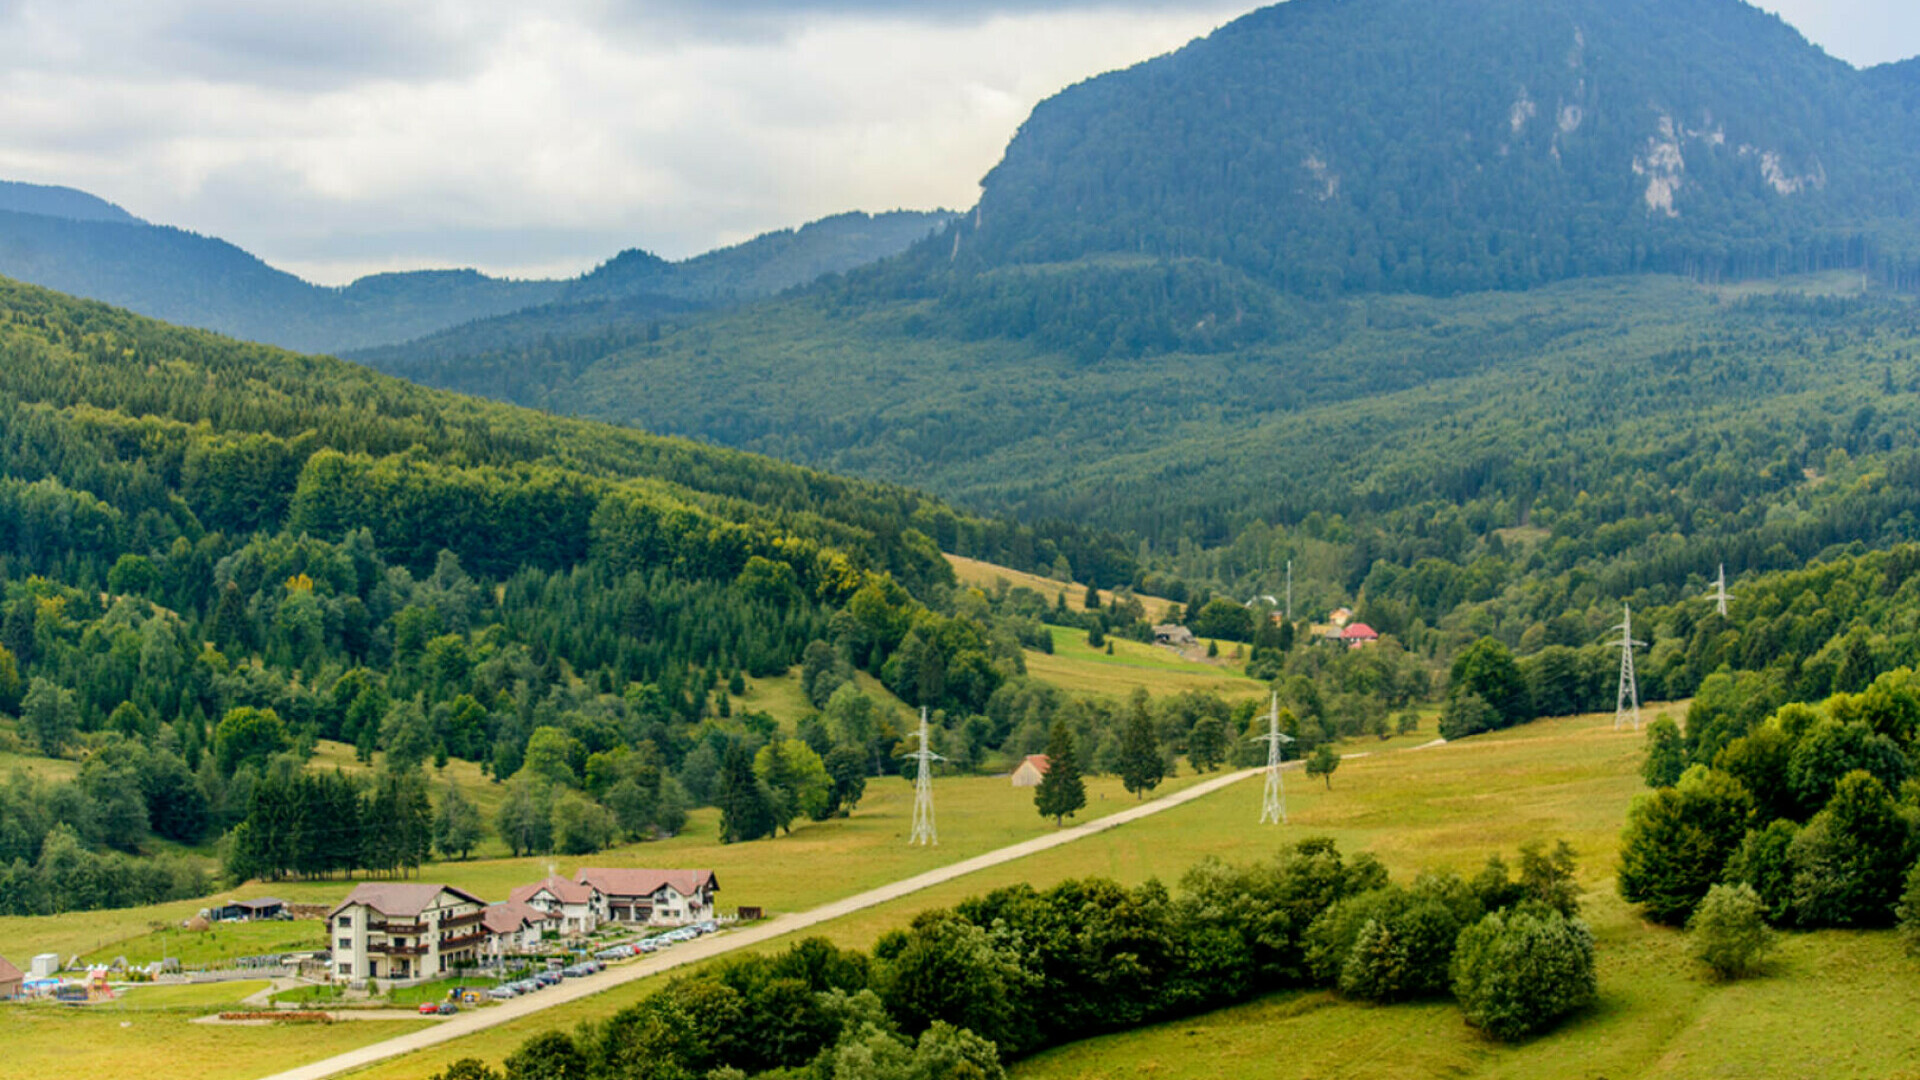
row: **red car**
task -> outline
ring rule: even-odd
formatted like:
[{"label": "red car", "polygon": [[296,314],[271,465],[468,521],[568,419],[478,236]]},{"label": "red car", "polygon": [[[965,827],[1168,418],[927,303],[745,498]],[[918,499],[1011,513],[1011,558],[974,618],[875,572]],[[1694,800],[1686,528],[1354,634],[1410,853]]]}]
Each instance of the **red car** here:
[{"label": "red car", "polygon": [[430,1002],[420,1004],[417,1011],[420,1015],[437,1015],[439,1010],[439,1004]]}]

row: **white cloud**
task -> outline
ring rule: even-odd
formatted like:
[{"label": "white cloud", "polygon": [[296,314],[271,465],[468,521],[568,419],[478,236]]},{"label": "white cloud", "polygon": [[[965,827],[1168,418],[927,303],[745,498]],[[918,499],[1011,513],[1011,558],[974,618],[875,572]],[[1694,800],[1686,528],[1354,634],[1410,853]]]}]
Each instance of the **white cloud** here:
[{"label": "white cloud", "polygon": [[899,15],[874,2],[796,17],[793,7],[735,6],[727,20],[699,19],[699,3],[626,10],[588,0],[556,5],[426,5],[391,20],[372,2],[274,4],[266,20],[245,0],[163,0],[118,23],[89,0],[56,8],[29,0],[0,13],[0,89],[10,120],[0,139],[0,177],[81,186],[150,219],[224,237],[289,270],[333,282],[378,269],[467,264],[517,276],[581,270],[629,245],[677,257],[847,209],[965,207],[1033,104],[1074,81],[1176,48],[1239,13],[1238,3],[1101,7],[1043,4],[986,15]]}]

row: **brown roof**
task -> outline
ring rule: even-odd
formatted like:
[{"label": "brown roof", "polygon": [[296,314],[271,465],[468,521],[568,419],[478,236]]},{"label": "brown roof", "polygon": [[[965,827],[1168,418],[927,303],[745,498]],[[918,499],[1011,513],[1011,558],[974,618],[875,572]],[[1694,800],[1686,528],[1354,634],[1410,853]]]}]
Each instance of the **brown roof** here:
[{"label": "brown roof", "polygon": [[0,983],[24,981],[24,973],[7,961],[4,957],[0,957]]},{"label": "brown roof", "polygon": [[511,890],[509,897],[510,902],[525,903],[544,888],[563,904],[578,904],[591,903],[593,891],[586,886],[558,876],[550,876],[539,882]]},{"label": "brown roof", "polygon": [[491,905],[484,912],[483,921],[487,930],[493,933],[515,933],[528,923],[540,923],[552,921],[555,917],[540,909],[510,901]]},{"label": "brown roof", "polygon": [[576,874],[579,881],[593,886],[605,895],[631,897],[650,896],[669,884],[681,895],[695,895],[704,887],[719,888],[712,870],[669,870],[634,868],[583,868]]},{"label": "brown roof", "polygon": [[443,892],[450,892],[468,902],[484,905],[485,901],[463,890],[443,884],[382,882],[359,884],[343,902],[329,912],[329,918],[350,906],[364,905],[389,917],[416,917],[433,905]]},{"label": "brown roof", "polygon": [[1023,764],[1031,765],[1040,773],[1044,775],[1050,768],[1050,758],[1044,754],[1036,755],[1029,755],[1024,758]]}]

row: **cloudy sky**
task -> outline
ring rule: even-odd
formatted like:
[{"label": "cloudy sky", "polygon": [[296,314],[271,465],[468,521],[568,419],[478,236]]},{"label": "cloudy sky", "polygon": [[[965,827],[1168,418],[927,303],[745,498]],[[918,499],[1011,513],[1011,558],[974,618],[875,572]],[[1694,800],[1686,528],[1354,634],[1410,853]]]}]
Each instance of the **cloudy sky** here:
[{"label": "cloudy sky", "polygon": [[[474,0],[0,0],[0,178],[66,184],[97,193],[148,219],[223,237],[310,279],[336,284],[375,270],[464,265],[520,276],[575,273],[636,244],[675,258],[846,209],[965,207],[1034,103],[1075,81],[1171,50],[1257,5],[1253,0]],[[1831,53],[1861,66],[1920,54],[1920,5],[1911,0],[1763,0]]]}]

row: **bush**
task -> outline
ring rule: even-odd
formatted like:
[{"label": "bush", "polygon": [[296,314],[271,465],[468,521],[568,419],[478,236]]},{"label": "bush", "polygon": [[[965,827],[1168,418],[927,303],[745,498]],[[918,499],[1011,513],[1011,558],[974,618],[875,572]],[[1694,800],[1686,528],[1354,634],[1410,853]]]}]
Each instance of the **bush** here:
[{"label": "bush", "polygon": [[1898,909],[1899,931],[1910,953],[1920,956],[1920,861],[1910,870],[1901,902]]},{"label": "bush", "polygon": [[1693,956],[1722,978],[1733,979],[1754,973],[1777,944],[1776,935],[1766,924],[1767,905],[1751,885],[1741,884],[1712,886],[1688,923]]},{"label": "bush", "polygon": [[1590,1003],[1597,995],[1592,934],[1585,924],[1538,904],[1489,915],[1460,934],[1452,962],[1452,986],[1469,1022],[1497,1040],[1516,1041],[1543,1030],[1570,1013]]},{"label": "bush", "polygon": [[1449,697],[1443,709],[1438,726],[1438,733],[1441,738],[1452,741],[1497,728],[1501,721],[1497,711],[1482,698],[1470,692],[1465,692]]},{"label": "bush", "polygon": [[1752,810],[1752,798],[1738,781],[1726,774],[1696,766],[1688,770],[1676,787],[1660,789],[1634,801],[1622,839],[1621,866],[1617,881],[1622,898],[1643,905],[1650,918],[1671,925],[1683,925],[1697,903],[1721,877],[1723,868],[1742,842]]},{"label": "bush", "polygon": [[1772,822],[1766,829],[1750,831],[1726,866],[1726,881],[1751,886],[1766,906],[1768,920],[1776,925],[1788,925],[1792,920],[1792,887],[1793,869],[1789,854],[1802,827],[1790,820],[1780,819]]},{"label": "bush", "polygon": [[1338,977],[1341,992],[1376,1002],[1400,1001],[1442,994],[1448,989],[1451,962],[1461,930],[1479,915],[1479,906],[1468,887],[1456,877],[1423,879],[1404,895],[1405,901],[1366,921],[1357,935]]}]

